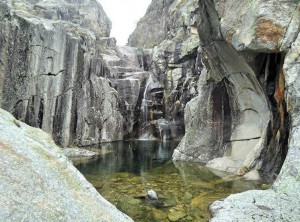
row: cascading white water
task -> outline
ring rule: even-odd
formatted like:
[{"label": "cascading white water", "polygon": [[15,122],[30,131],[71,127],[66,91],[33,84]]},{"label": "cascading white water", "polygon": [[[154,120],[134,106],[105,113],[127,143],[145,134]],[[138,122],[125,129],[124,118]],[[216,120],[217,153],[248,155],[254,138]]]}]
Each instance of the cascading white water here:
[{"label": "cascading white water", "polygon": [[147,94],[150,83],[153,82],[152,76],[150,72],[146,83],[144,92],[141,106],[142,118],[141,128],[141,132],[140,139],[144,140],[148,139],[152,139],[153,137],[154,136],[149,134],[151,133],[147,132],[148,113],[148,105]]},{"label": "cascading white water", "polygon": [[169,124],[167,120],[162,118],[158,120],[157,121],[157,125],[159,130],[160,136],[160,140],[162,141],[166,141],[167,139],[167,135],[168,137],[167,133],[169,126]]}]

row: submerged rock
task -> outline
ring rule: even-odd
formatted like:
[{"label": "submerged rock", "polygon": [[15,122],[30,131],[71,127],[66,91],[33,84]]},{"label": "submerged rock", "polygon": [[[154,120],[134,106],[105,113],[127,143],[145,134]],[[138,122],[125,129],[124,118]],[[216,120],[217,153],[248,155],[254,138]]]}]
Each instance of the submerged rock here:
[{"label": "submerged rock", "polygon": [[154,190],[150,190],[147,192],[147,196],[151,199],[158,200],[158,198],[157,194]]},{"label": "submerged rock", "polygon": [[187,216],[188,215],[184,212],[183,211],[171,210],[169,214],[168,213],[168,217],[169,221],[176,222],[176,221],[180,221],[180,219],[181,219]]},{"label": "submerged rock", "polygon": [[0,220],[21,221],[85,221],[132,221],[129,217],[117,210],[118,209],[104,199],[93,187],[76,169],[63,153],[61,149],[57,147],[49,135],[39,129],[33,128],[21,122],[19,127],[14,123],[15,119],[12,115],[1,109],[0,110],[0,148],[1,152],[0,161],[1,172],[0,182],[1,186],[0,193]]}]

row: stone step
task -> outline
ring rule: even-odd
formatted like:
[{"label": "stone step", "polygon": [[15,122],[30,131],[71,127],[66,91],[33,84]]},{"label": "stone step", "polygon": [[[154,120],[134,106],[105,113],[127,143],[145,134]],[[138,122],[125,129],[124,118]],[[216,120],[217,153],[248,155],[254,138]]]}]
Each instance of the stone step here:
[{"label": "stone step", "polygon": [[124,66],[126,67],[122,66],[116,66],[115,68],[117,69],[119,73],[123,73],[134,72],[143,71],[141,68],[137,67],[130,67]]}]

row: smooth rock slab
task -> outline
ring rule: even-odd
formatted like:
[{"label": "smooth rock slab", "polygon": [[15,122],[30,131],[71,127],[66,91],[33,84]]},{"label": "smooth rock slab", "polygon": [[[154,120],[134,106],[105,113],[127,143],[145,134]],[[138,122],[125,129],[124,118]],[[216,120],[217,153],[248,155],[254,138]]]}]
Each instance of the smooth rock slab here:
[{"label": "smooth rock slab", "polygon": [[99,154],[93,151],[88,150],[80,148],[67,148],[63,149],[64,154],[68,157],[94,157]]},{"label": "smooth rock slab", "polygon": [[75,168],[63,153],[61,149],[56,145],[48,134],[39,129],[33,128],[17,120],[10,114],[0,109],[0,217],[0,221],[107,221],[132,221],[129,217],[119,211],[98,193]]},{"label": "smooth rock slab", "polygon": [[262,191],[256,190],[252,190],[254,191],[249,191],[238,194],[231,195],[223,201],[216,201],[210,206],[210,210],[213,215],[213,219],[211,219],[211,222],[218,222],[241,221],[299,221],[300,215],[300,211],[299,200],[281,193],[277,193],[273,190]]}]

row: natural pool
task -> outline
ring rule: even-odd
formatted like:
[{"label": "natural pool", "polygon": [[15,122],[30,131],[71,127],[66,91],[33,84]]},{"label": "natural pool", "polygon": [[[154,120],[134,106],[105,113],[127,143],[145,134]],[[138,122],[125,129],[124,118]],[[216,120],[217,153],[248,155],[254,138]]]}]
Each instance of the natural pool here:
[{"label": "natural pool", "polygon": [[[81,160],[74,161],[75,165],[103,196],[112,203],[119,209],[130,216],[135,221],[157,221],[161,222],[176,221],[208,221],[210,217],[208,206],[214,201],[226,197],[230,194],[260,188],[259,182],[250,182],[244,181],[236,177],[219,172],[213,172],[201,164],[193,163],[171,162],[171,158],[173,150],[176,146],[178,142],[170,141],[161,142],[157,141],[130,141],[126,142],[118,142],[100,145],[97,149],[100,149],[102,154],[96,159],[87,161]],[[160,201],[150,202],[142,198],[151,189],[155,190],[158,194]]]}]

